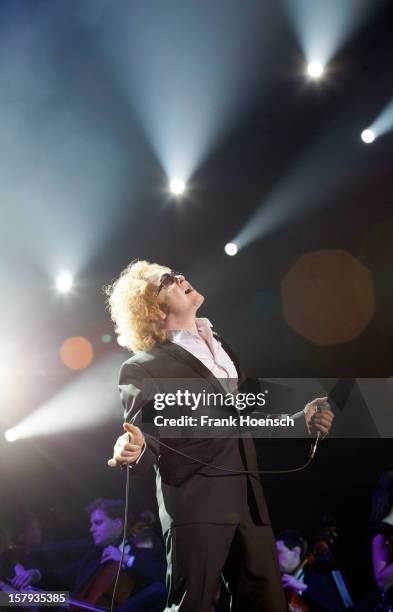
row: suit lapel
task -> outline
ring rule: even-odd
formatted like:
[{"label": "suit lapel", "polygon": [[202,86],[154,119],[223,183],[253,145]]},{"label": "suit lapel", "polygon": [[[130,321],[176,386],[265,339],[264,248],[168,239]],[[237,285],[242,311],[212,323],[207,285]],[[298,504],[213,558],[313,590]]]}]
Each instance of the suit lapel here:
[{"label": "suit lapel", "polygon": [[239,384],[244,381],[246,377],[245,373],[240,364],[236,355],[232,350],[230,346],[215,332],[213,332],[214,337],[219,341],[226,352],[233,362],[236,368],[239,380]]},{"label": "suit lapel", "polygon": [[201,377],[207,380],[222,393],[226,393],[227,392],[220,382],[204,364],[191,353],[182,347],[172,342],[168,341],[160,345],[161,348],[175,358],[183,363],[185,363]]}]

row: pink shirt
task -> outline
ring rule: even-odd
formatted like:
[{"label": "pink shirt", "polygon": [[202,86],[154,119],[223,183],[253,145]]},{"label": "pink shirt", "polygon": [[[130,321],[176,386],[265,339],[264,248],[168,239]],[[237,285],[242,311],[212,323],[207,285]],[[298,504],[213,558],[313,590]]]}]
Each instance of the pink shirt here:
[{"label": "pink shirt", "polygon": [[192,354],[208,368],[216,378],[228,378],[237,380],[238,376],[236,368],[233,362],[223,348],[221,344],[213,335],[211,322],[206,318],[197,318],[196,323],[198,332],[198,336],[186,330],[177,330],[167,332],[168,340],[180,346]]}]

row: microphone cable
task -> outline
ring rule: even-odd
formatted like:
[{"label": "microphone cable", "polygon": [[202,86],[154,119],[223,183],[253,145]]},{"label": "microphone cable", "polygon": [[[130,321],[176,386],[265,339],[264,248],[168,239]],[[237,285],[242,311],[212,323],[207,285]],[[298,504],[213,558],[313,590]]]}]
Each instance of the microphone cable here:
[{"label": "microphone cable", "polygon": [[[228,474],[241,475],[248,475],[253,476],[266,474],[274,475],[294,473],[306,469],[311,463],[315,456],[319,441],[323,438],[318,430],[317,435],[311,444],[308,458],[306,462],[300,466],[294,468],[282,470],[235,470],[222,466],[214,465],[191,456],[184,452],[174,448],[150,434],[144,433],[144,436],[150,438],[165,448],[193,462]],[[110,612],[114,612],[114,602],[120,574],[124,558],[124,552],[127,534],[128,511],[129,505],[129,492],[130,472],[136,465],[122,464],[121,469],[127,468],[126,473],[125,507],[123,525],[124,523],[122,546],[122,552],[116,577],[111,601]],[[316,411],[320,411],[319,405]]]},{"label": "microphone cable", "polygon": [[127,536],[128,522],[129,496],[129,488],[130,477],[129,479],[130,470],[127,468],[126,475],[125,504],[124,516],[123,521],[123,526],[122,549],[116,576],[114,584],[110,607],[110,612],[114,612],[115,598],[121,571],[124,559],[125,548]]},{"label": "microphone cable", "polygon": [[[234,470],[230,468],[209,463],[196,458],[168,445],[150,434],[144,433],[144,435],[152,439],[160,445],[181,456],[194,462],[213,469],[231,474],[248,475],[277,474],[287,474],[301,471],[309,466],[314,458],[320,438],[321,439],[320,433],[319,431],[316,437],[311,444],[308,458],[306,462],[300,466],[294,468],[282,470]],[[128,466],[132,470],[134,466]]]}]

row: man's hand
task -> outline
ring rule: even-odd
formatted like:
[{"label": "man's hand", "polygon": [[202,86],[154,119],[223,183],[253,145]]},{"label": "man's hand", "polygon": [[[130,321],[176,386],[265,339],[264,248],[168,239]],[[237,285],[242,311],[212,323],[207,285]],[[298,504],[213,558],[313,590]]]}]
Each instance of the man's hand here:
[{"label": "man's hand", "polygon": [[[101,559],[101,563],[108,561],[114,561],[118,563],[120,561],[122,553],[117,547],[113,546],[107,546],[103,551]],[[125,553],[123,557],[123,568],[130,567],[132,564],[135,558],[129,554]]]},{"label": "man's hand", "polygon": [[15,577],[11,581],[12,586],[17,589],[24,589],[28,586],[37,582],[41,579],[41,574],[38,569],[31,569],[27,570],[20,564],[16,564],[14,569],[15,573]]},{"label": "man's hand", "polygon": [[318,398],[307,404],[304,411],[307,427],[309,433],[320,432],[321,436],[324,437],[328,434],[331,428],[334,417],[334,414],[331,410],[328,401],[328,397],[321,397],[323,398]]},{"label": "man's hand", "polygon": [[108,460],[108,465],[111,467],[115,467],[123,465],[128,465],[134,463],[139,457],[145,444],[145,439],[140,429],[136,426],[127,423],[123,423],[123,428],[126,433],[119,437],[116,442],[114,448],[113,458]]},{"label": "man's hand", "polygon": [[114,546],[107,546],[103,551],[101,559],[101,563],[103,563],[110,560],[112,561],[119,562],[121,558],[121,551],[117,548]]},{"label": "man's hand", "polygon": [[296,579],[292,575],[288,574],[283,574],[282,577],[282,585],[284,588],[289,587],[294,589],[294,590],[303,592],[307,590],[307,585],[300,581]]}]

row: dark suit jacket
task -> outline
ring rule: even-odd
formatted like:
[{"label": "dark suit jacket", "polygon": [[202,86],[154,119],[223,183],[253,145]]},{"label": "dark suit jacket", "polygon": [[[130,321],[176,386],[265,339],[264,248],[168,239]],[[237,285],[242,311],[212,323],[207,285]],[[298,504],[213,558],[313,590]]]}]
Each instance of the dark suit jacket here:
[{"label": "dark suit jacket", "polygon": [[[101,563],[103,549],[86,541],[83,554],[78,547],[74,550],[79,553],[78,559],[65,564],[62,553],[62,545],[58,543],[53,543],[52,553],[54,553],[53,558],[47,560],[46,564],[42,566],[42,579],[40,586],[50,590],[64,589],[73,593],[74,597],[82,590],[96,572],[104,567]],[[147,528],[142,535],[150,541],[151,547],[141,547],[136,538],[130,535],[127,539],[127,543],[130,547],[129,554],[135,557],[131,568],[126,568],[124,571],[132,576],[135,580],[134,594],[154,582],[165,582],[165,561],[163,545],[160,537],[151,530]],[[114,542],[113,546],[117,546],[120,542]]]},{"label": "dark suit jacket", "polygon": [[329,573],[322,573],[306,568],[304,572],[304,582],[308,587],[302,598],[308,604],[310,612],[345,612],[345,608],[341,600],[339,593],[332,577]]},{"label": "dark suit jacket", "polygon": [[[161,541],[155,536],[153,548],[138,548],[135,544],[133,538],[128,538],[128,543],[130,546],[129,554],[135,557],[134,563],[130,569],[126,568],[124,571],[135,578],[135,587],[133,593],[134,594],[154,582],[161,581],[164,585],[165,579],[164,552]],[[97,570],[102,567],[100,563],[103,549],[92,546],[82,559],[72,568],[74,572],[72,582],[73,586],[72,591],[76,593],[83,588]]]},{"label": "dark suit jacket", "polygon": [[[147,435],[145,439],[147,447],[134,469],[143,474],[154,464],[156,472],[156,486],[161,524],[164,533],[173,525],[205,522],[221,524],[237,524],[247,508],[247,502],[254,507],[257,521],[261,524],[270,524],[268,512],[259,476],[228,473],[204,466],[181,456],[160,445],[157,440]],[[146,397],[145,391],[147,382],[159,393],[173,392],[173,379],[195,379],[206,392],[226,392],[217,378],[196,358],[186,350],[172,342],[166,342],[145,351],[136,353],[121,367],[119,386],[126,420],[140,427],[143,431],[157,435],[152,424],[154,416],[158,414]],[[258,470],[257,458],[253,439],[240,437],[214,438],[200,438],[185,437],[166,439],[162,441],[191,456],[210,464],[227,467],[231,471]],[[236,365],[240,383],[245,383],[245,376],[235,356],[223,340],[219,340]],[[298,435],[305,435],[305,420],[302,415],[297,421]],[[186,407],[175,407],[172,414],[194,414]]]}]

